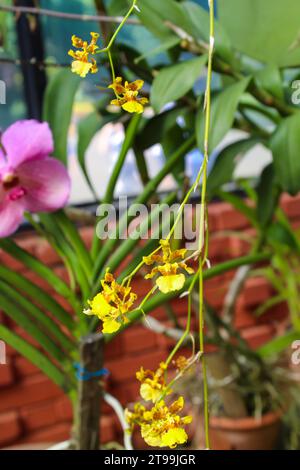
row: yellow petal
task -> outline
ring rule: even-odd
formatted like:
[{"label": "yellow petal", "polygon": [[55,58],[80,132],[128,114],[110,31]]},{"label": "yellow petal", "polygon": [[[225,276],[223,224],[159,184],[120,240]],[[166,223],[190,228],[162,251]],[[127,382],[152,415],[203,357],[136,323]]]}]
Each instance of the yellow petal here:
[{"label": "yellow petal", "polygon": [[111,313],[112,309],[111,305],[107,302],[102,293],[100,293],[95,296],[93,300],[89,302],[92,312],[100,318],[103,318]]},{"label": "yellow petal", "polygon": [[81,77],[83,78],[86,77],[86,76],[92,67],[92,64],[87,62],[79,61],[74,61],[72,64],[72,72],[77,74]]},{"label": "yellow petal", "polygon": [[103,322],[103,327],[102,332],[105,334],[110,334],[115,332],[119,330],[121,326],[122,325],[118,322],[112,319],[110,319]]},{"label": "yellow petal", "polygon": [[140,388],[140,394],[142,398],[146,401],[151,401],[154,403],[159,399],[162,393],[162,390],[156,389],[150,386],[152,385],[145,383],[143,383]]},{"label": "yellow petal", "polygon": [[161,438],[157,433],[153,432],[152,426],[150,425],[142,425],[141,428],[141,434],[146,443],[150,446],[157,447],[161,447],[163,446]]},{"label": "yellow petal", "polygon": [[160,276],[156,281],[156,283],[159,289],[162,293],[166,293],[182,289],[182,286],[183,288],[185,282],[185,278],[184,274],[176,274],[178,275],[174,275]]},{"label": "yellow petal", "polygon": [[177,445],[186,443],[188,439],[188,436],[185,430],[181,428],[172,428],[174,429],[169,429],[167,432],[162,435],[162,442],[163,446],[169,447],[174,449]]},{"label": "yellow petal", "polygon": [[122,107],[124,110],[130,113],[135,113],[139,114],[143,113],[144,109],[144,107],[139,103],[135,100],[131,100],[123,104]]}]

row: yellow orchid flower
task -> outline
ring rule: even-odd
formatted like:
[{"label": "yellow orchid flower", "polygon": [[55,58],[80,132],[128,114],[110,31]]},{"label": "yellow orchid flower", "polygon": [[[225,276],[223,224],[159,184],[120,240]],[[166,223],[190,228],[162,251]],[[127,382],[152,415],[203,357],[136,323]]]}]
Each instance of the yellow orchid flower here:
[{"label": "yellow orchid flower", "polygon": [[169,406],[162,400],[157,403],[149,410],[139,403],[136,404],[133,412],[126,410],[125,415],[131,431],[133,431],[135,425],[139,426],[141,430],[141,434],[147,444],[154,447],[168,447],[174,449],[179,445],[187,442],[188,436],[184,428],[188,424],[192,423],[192,417],[190,416],[181,417],[178,413],[180,413],[184,406],[184,400],[181,395],[178,399]]},{"label": "yellow orchid flower", "polygon": [[117,98],[111,101],[111,104],[121,107],[126,111],[130,113],[136,113],[140,114],[144,111],[144,107],[148,102],[147,98],[138,96],[139,92],[143,86],[144,82],[143,80],[137,80],[131,83],[125,81],[124,86],[122,77],[117,77],[112,84],[107,87],[113,89]]},{"label": "yellow orchid flower", "polygon": [[111,334],[119,330],[123,324],[129,322],[127,314],[131,309],[137,297],[131,290],[130,286],[124,287],[116,282],[112,274],[107,271],[104,280],[101,281],[102,288],[102,292],[96,295],[93,299],[88,301],[89,308],[83,311],[87,315],[96,315],[103,323],[102,332]]},{"label": "yellow orchid flower", "polygon": [[166,293],[182,289],[185,282],[185,274],[177,272],[181,269],[185,271],[189,274],[195,273],[192,268],[187,266],[185,262],[176,260],[184,259],[187,251],[186,249],[181,249],[172,251],[171,249],[169,240],[160,240],[160,243],[162,254],[153,254],[143,258],[144,263],[149,266],[157,263],[159,266],[154,267],[150,273],[145,276],[145,279],[150,279],[159,274],[159,276],[156,280],[156,284],[161,292]]},{"label": "yellow orchid flower", "polygon": [[[151,401],[154,403],[160,399],[163,393],[167,390],[167,386],[165,382],[165,373],[167,366],[165,363],[161,362],[158,369],[155,372],[151,370],[144,370],[143,367],[136,373],[136,377],[141,383],[140,390],[140,394],[142,398],[146,401]],[[167,394],[171,393],[171,390],[168,390]]]},{"label": "yellow orchid flower", "polygon": [[90,33],[92,38],[90,42],[84,41],[80,38],[74,35],[71,37],[73,47],[81,50],[73,51],[75,50],[70,49],[68,53],[74,60],[72,63],[72,72],[75,73],[84,78],[89,72],[94,74],[98,71],[97,64],[94,58],[90,58],[90,55],[94,55],[99,47],[97,43],[100,34],[93,32]]}]

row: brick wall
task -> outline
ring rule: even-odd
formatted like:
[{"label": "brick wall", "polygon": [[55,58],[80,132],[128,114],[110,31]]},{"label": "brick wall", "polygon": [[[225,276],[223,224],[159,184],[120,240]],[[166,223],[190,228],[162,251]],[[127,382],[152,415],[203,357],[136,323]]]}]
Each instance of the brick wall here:
[{"label": "brick wall", "polygon": [[[69,437],[72,411],[68,400],[56,386],[35,367],[11,348],[7,347],[8,358],[7,365],[0,365],[0,447],[6,446],[46,442],[51,443],[62,441]],[[138,388],[135,378],[135,371],[142,365],[146,368],[153,368],[166,357],[172,345],[172,341],[147,330],[139,325],[134,325],[105,348],[105,366],[111,371],[107,383],[107,389],[124,404],[136,400]],[[234,315],[234,324],[254,349],[273,337],[288,313],[285,304],[275,306],[258,319],[253,316],[254,309],[272,295],[272,289],[263,278],[250,278],[238,299]],[[243,239],[228,235],[227,231],[237,231],[253,238],[255,234],[244,217],[231,208],[227,203],[215,203],[210,206],[209,214],[211,235],[209,258],[213,264],[246,254],[249,250],[249,243]],[[32,234],[17,236],[18,243],[49,266],[65,280],[66,274],[57,256],[45,241]],[[207,302],[220,311],[229,284],[235,272],[229,272],[222,276],[208,281],[204,284]],[[120,439],[121,429],[115,416],[108,406],[104,404],[101,423],[103,443]],[[33,282],[44,287],[60,301],[50,286],[33,273],[24,271],[24,266],[14,260],[4,253],[0,251],[0,262],[24,274]],[[291,198],[285,195],[282,200],[282,206],[296,228],[300,226],[300,197]],[[177,299],[171,303],[176,314],[183,324],[186,314],[186,299]],[[19,333],[30,342],[35,344],[20,328],[0,312],[0,321]],[[142,280],[135,280],[134,290],[139,294],[145,294],[147,288]],[[153,313],[156,318],[167,321],[165,308],[161,307]],[[86,243],[90,243],[93,231],[89,228],[83,228],[82,233]]]}]

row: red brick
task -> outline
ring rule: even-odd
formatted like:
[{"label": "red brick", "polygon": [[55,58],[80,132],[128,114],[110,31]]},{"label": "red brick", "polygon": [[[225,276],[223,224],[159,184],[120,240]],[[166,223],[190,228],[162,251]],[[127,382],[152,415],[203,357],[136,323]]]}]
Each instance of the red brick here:
[{"label": "red brick", "polygon": [[244,304],[246,306],[258,305],[266,301],[270,297],[271,293],[271,288],[268,282],[263,278],[251,278],[246,280],[245,286],[241,295],[241,300]]},{"label": "red brick", "polygon": [[35,232],[29,232],[28,235],[21,234],[15,237],[15,240],[18,245],[30,254],[35,256],[36,252],[36,248],[41,239],[39,236],[37,236]]},{"label": "red brick", "polygon": [[33,376],[29,376],[19,383],[18,382],[14,388],[4,389],[0,390],[0,412],[8,409],[19,408],[36,402],[40,402],[60,396],[61,390],[47,378],[41,374]]},{"label": "red brick", "polygon": [[145,368],[152,368],[157,366],[166,356],[166,351],[161,350],[137,355],[129,355],[124,358],[116,360],[112,360],[107,362],[106,366],[110,371],[111,375],[111,379],[114,383],[116,381],[121,382],[127,380],[131,378],[135,378],[135,374],[137,370],[139,370],[142,365]]},{"label": "red brick", "polygon": [[55,401],[54,404],[55,416],[58,422],[59,421],[71,421],[73,416],[73,412],[71,403],[67,396],[62,396],[62,397]]},{"label": "red brick", "polygon": [[144,327],[139,326],[135,326],[128,329],[123,335],[123,346],[125,354],[137,352],[153,348],[154,350],[157,343],[156,338],[157,340],[157,335]]},{"label": "red brick", "polygon": [[214,235],[210,237],[209,244],[208,258],[212,261],[213,260],[222,260],[227,259],[231,257],[231,238],[228,236],[221,235],[217,234],[214,234]]},{"label": "red brick", "polygon": [[105,345],[104,351],[105,361],[111,359],[115,358],[120,357],[123,351],[124,351],[123,342],[124,335],[126,335],[128,330],[126,331],[127,332],[120,335],[117,335],[114,339]]},{"label": "red brick", "polygon": [[241,331],[241,334],[243,338],[247,341],[251,348],[255,349],[258,348],[273,338],[276,332],[275,328],[270,325],[261,325],[255,327],[249,328]]},{"label": "red brick", "polygon": [[18,415],[15,411],[11,411],[11,412],[0,414],[0,445],[2,446],[7,445],[15,441],[21,435],[22,431],[21,426]]},{"label": "red brick", "polygon": [[31,432],[33,433],[28,433],[25,437],[18,441],[19,444],[32,443],[49,443],[49,445],[61,442],[69,439],[71,431],[71,423],[59,423],[37,431]]},{"label": "red brick", "polygon": [[55,408],[53,402],[40,403],[35,404],[25,407],[20,410],[20,417],[24,426],[24,429],[28,432],[34,431],[38,429],[53,425],[58,421],[55,414]]},{"label": "red brick", "polygon": [[61,259],[57,253],[53,248],[46,240],[40,240],[37,245],[36,248],[36,255],[39,260],[48,266],[52,266],[57,264],[61,262]]},{"label": "red brick", "polygon": [[7,364],[0,364],[0,388],[8,387],[14,383],[15,376],[13,366],[11,361],[9,357],[7,357],[6,360]]},{"label": "red brick", "polygon": [[18,378],[23,378],[27,376],[37,374],[40,370],[29,361],[21,356],[17,356],[14,361],[14,365],[16,372]]},{"label": "red brick", "polygon": [[0,263],[6,266],[12,270],[16,272],[20,272],[20,271],[24,270],[24,265],[8,254],[3,250],[0,250]]},{"label": "red brick", "polygon": [[213,220],[214,230],[220,231],[225,230],[234,230],[249,227],[249,222],[244,215],[237,211],[229,204],[225,202],[222,202],[217,204],[210,206],[209,210],[210,216]]},{"label": "red brick", "polygon": [[300,216],[300,195],[298,195],[293,197],[287,194],[284,194],[281,199],[281,206],[284,211],[289,218],[296,218]]},{"label": "red brick", "polygon": [[113,416],[105,416],[105,415],[101,417],[100,424],[100,435],[101,443],[107,443],[113,441],[115,441],[117,437],[117,427],[115,419]]},{"label": "red brick", "polygon": [[88,227],[84,227],[80,228],[80,234],[86,246],[89,248],[91,247],[94,236],[95,230],[93,226],[86,226]]}]

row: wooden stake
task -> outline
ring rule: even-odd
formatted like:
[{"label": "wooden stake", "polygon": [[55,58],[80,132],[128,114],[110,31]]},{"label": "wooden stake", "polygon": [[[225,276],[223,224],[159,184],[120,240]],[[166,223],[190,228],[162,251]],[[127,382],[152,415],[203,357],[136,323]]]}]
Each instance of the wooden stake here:
[{"label": "wooden stake", "polygon": [[[100,428],[99,423],[101,411],[100,407],[102,394],[100,383],[101,378],[97,377],[92,377],[87,380],[79,380],[78,385],[78,400],[75,436],[76,450],[99,450],[100,446]],[[104,339],[102,334],[91,334],[82,338],[80,344],[80,365],[83,370],[91,373],[99,371],[103,366],[103,349]]]}]

